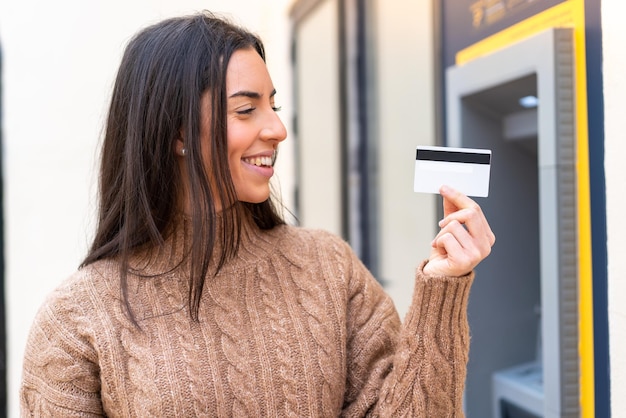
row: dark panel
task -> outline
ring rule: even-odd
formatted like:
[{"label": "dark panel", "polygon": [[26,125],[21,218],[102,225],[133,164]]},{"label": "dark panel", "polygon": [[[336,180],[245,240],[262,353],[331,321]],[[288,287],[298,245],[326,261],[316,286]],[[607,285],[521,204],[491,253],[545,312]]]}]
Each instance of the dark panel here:
[{"label": "dark panel", "polygon": [[4,192],[3,188],[4,182],[2,162],[3,160],[2,152],[3,134],[3,108],[2,104],[3,98],[2,77],[3,57],[1,47],[0,49],[0,416],[6,416],[7,412],[7,385],[6,376],[7,372],[6,367],[6,325],[4,284],[5,280],[4,238],[4,214],[3,210],[4,206]]},{"label": "dark panel", "polygon": [[455,55],[459,51],[483,39],[560,3],[569,0],[442,0],[441,16],[442,20],[442,35],[443,63],[445,68],[453,64]]},{"label": "dark panel", "polygon": [[610,372],[608,310],[608,291],[606,209],[604,160],[605,149],[604,114],[602,63],[603,59],[601,19],[601,0],[585,0],[585,27],[588,111],[589,157],[590,183],[592,245],[593,263],[593,311],[594,323],[595,417],[610,417]]}]

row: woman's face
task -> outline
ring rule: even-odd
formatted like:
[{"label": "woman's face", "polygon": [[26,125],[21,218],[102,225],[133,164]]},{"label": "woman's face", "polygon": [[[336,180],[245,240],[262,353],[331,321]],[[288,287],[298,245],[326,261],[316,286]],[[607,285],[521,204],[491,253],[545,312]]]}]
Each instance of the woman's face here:
[{"label": "woman's face", "polygon": [[234,51],[228,64],[226,76],[227,111],[227,136],[229,168],[239,201],[258,203],[265,201],[270,195],[269,181],[274,173],[273,164],[278,144],[286,138],[286,129],[276,113],[277,109],[274,102],[275,90],[264,61],[256,51],[252,49]]}]

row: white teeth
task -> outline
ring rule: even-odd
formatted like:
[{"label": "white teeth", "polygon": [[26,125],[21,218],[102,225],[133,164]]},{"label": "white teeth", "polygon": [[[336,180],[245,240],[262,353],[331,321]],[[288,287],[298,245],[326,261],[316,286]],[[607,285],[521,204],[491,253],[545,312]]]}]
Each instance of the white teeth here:
[{"label": "white teeth", "polygon": [[270,157],[256,157],[252,158],[244,158],[243,161],[249,164],[257,166],[272,166],[272,158]]}]

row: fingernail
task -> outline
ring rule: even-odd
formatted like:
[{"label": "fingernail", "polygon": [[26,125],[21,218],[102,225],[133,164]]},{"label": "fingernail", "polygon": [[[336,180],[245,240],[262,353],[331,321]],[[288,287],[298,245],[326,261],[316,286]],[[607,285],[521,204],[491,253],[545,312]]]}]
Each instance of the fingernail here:
[{"label": "fingernail", "polygon": [[442,227],[444,223],[444,219],[443,219],[439,221],[438,224],[439,227]]},{"label": "fingernail", "polygon": [[440,192],[443,194],[448,193],[449,189],[448,186],[444,185],[442,187],[441,185]]}]

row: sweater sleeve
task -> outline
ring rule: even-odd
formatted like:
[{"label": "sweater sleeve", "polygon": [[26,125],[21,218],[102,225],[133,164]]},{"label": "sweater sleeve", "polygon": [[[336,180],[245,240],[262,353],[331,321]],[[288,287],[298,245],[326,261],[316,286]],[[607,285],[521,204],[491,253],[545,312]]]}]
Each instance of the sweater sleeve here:
[{"label": "sweater sleeve", "polygon": [[351,289],[349,305],[349,332],[351,336],[348,342],[348,383],[342,416],[351,417],[373,416],[378,417],[463,417],[462,402],[469,348],[469,330],[466,313],[469,290],[473,279],[473,274],[461,277],[430,277],[423,274],[424,262],[417,268],[412,302],[404,322],[400,325],[391,312],[396,313],[392,302],[359,261],[353,261],[354,266]]},{"label": "sweater sleeve", "polygon": [[71,293],[65,286],[52,294],[39,310],[31,327],[25,351],[20,392],[20,408],[22,417],[91,417],[104,416],[100,396],[99,369],[97,363],[97,355],[89,341],[89,323],[76,303],[82,297]]}]

